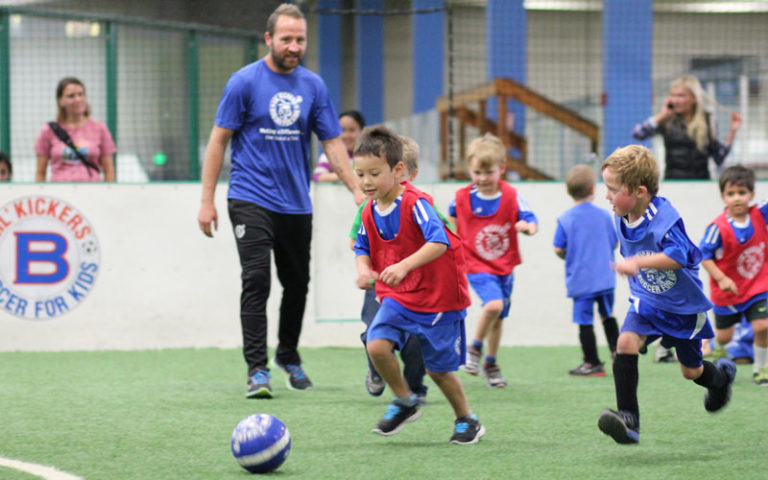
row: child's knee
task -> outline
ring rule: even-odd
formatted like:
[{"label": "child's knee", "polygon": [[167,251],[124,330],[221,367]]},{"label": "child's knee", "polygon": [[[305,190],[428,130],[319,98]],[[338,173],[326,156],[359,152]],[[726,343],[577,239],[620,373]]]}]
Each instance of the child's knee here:
[{"label": "child's knee", "polygon": [[394,346],[393,342],[383,339],[375,339],[367,342],[366,347],[369,355],[372,359],[385,358],[388,356],[393,355],[392,350]]},{"label": "child's knee", "polygon": [[645,341],[645,336],[640,336],[632,332],[620,333],[617,343],[617,352],[623,354],[638,354],[641,346]]},{"label": "child's knee", "polygon": [[755,335],[762,334],[768,331],[768,318],[766,319],[757,319],[752,321],[751,324],[753,331]]},{"label": "child's knee", "polygon": [[425,369],[430,378],[437,384],[441,383],[455,373],[451,372],[437,372],[427,369]]},{"label": "child's knee", "polygon": [[686,379],[690,380],[694,380],[700,376],[703,372],[703,366],[695,367],[688,367],[681,364],[680,366],[682,374]]},{"label": "child's knee", "polygon": [[492,315],[498,317],[502,314],[504,307],[504,301],[499,299],[500,300],[494,300],[487,302],[483,308],[487,313]]}]

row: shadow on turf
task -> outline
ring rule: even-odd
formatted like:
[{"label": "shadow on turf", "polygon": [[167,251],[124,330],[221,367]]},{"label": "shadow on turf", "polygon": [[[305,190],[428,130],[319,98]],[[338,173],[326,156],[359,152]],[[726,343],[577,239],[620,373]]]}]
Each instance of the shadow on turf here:
[{"label": "shadow on turf", "polygon": [[[605,457],[606,463],[613,463],[620,466],[635,467],[647,466],[651,464],[656,465],[666,464],[670,465],[674,465],[698,463],[704,461],[721,459],[719,453],[708,448],[706,453],[692,455],[687,451],[672,451],[661,453],[657,450],[651,451],[641,451],[642,444],[639,446],[617,446],[623,451],[632,455],[624,455],[619,458],[612,456]],[[670,449],[674,447],[670,444]]]}]

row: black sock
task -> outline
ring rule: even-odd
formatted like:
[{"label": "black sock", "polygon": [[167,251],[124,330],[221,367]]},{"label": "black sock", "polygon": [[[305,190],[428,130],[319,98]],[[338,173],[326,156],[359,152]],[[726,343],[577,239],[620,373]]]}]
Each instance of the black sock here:
[{"label": "black sock", "polygon": [[639,408],[637,398],[637,389],[639,380],[638,369],[638,355],[622,354],[617,354],[613,367],[614,378],[617,402],[617,406],[619,410],[628,411],[634,414],[638,420],[639,426]]},{"label": "black sock", "polygon": [[584,361],[593,365],[596,365],[600,363],[598,356],[596,342],[593,327],[592,325],[579,325],[579,337],[584,356]]},{"label": "black sock", "polygon": [[603,327],[606,338],[611,352],[616,352],[616,347],[618,339],[619,334],[619,330],[617,322],[615,317],[607,317],[603,322]]},{"label": "black sock", "polygon": [[711,362],[704,360],[703,365],[704,369],[702,375],[695,379],[694,380],[695,383],[706,388],[721,388],[728,380],[725,374]]}]

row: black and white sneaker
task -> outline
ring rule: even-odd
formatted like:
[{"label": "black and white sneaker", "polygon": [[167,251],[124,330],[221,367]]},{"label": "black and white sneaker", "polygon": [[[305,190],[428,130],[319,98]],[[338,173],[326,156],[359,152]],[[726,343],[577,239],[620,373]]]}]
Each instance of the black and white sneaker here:
[{"label": "black and white sneaker", "polygon": [[639,443],[639,427],[637,419],[634,414],[627,411],[617,411],[610,409],[606,409],[601,414],[598,421],[598,428],[605,434],[611,437],[619,444],[635,444]]},{"label": "black and white sneaker", "polygon": [[287,385],[290,389],[297,390],[308,390],[313,388],[313,384],[303,370],[302,365],[290,364],[282,365],[278,360],[276,356],[273,361],[275,365],[284,371],[287,375]]},{"label": "black and white sneaker", "polygon": [[410,407],[403,406],[397,403],[393,402],[389,406],[385,414],[378,423],[377,427],[372,431],[381,435],[388,436],[397,434],[404,428],[405,424],[415,421],[420,417],[422,411],[418,408],[418,404]]},{"label": "black and white sneaker", "polygon": [[381,395],[384,391],[386,386],[384,381],[379,375],[375,374],[369,369],[365,378],[365,384],[367,392],[371,395],[377,397]]},{"label": "black and white sneaker", "polygon": [[485,428],[480,424],[476,415],[473,414],[455,419],[454,432],[452,436],[451,435],[450,443],[455,444],[470,444],[477,443],[486,432]]},{"label": "black and white sneaker", "polygon": [[709,389],[705,397],[705,409],[709,412],[713,413],[718,411],[727,405],[731,397],[732,385],[735,379],[737,371],[736,365],[730,360],[726,358],[719,358],[715,364],[718,369],[726,376],[727,381],[722,387],[714,389]]}]

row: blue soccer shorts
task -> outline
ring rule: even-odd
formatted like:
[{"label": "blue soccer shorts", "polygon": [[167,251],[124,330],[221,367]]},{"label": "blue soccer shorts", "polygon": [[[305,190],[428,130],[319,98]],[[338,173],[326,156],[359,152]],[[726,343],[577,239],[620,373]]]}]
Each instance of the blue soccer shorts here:
[{"label": "blue soccer shorts", "polygon": [[382,339],[392,341],[399,350],[403,347],[412,334],[419,340],[426,370],[439,373],[456,371],[464,363],[466,354],[466,342],[464,318],[466,314],[465,310],[451,312],[444,314],[428,314],[435,320],[434,324],[424,321],[424,314],[410,311],[390,299],[385,298],[367,332],[367,341]]},{"label": "blue soccer shorts", "polygon": [[606,290],[594,294],[590,294],[574,298],[573,311],[573,322],[579,325],[592,325],[594,314],[594,304],[597,303],[599,313],[602,318],[606,318],[611,316],[613,311],[614,297],[614,290]]},{"label": "blue soccer shorts", "polygon": [[692,368],[696,368],[702,365],[702,358],[701,345],[702,339],[708,339],[713,337],[714,333],[705,312],[694,314],[680,314],[659,310],[649,306],[639,301],[639,309],[635,303],[631,303],[620,332],[632,332],[647,337],[646,344],[649,344],[661,336],[661,344],[667,348],[675,348],[678,359],[682,365]]},{"label": "blue soccer shorts", "polygon": [[468,282],[481,300],[484,307],[489,301],[498,300],[502,300],[504,305],[500,318],[503,319],[507,317],[509,312],[514,279],[514,274],[512,273],[503,276],[486,273],[472,273],[467,275]]}]

